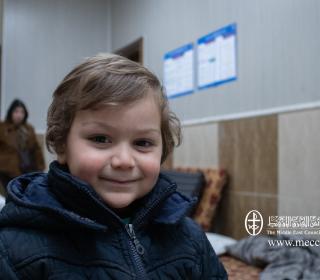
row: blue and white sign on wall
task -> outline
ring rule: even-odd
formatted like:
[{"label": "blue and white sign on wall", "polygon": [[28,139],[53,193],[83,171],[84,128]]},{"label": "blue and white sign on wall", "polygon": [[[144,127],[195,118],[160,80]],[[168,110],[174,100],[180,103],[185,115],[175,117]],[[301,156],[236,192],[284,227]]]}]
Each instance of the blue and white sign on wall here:
[{"label": "blue and white sign on wall", "polygon": [[174,50],[169,52],[164,55],[164,85],[168,98],[171,98],[188,94],[192,93],[194,90],[194,48],[192,43],[186,45]]},{"label": "blue and white sign on wall", "polygon": [[236,68],[236,24],[232,24],[198,39],[197,45],[198,53],[197,66],[198,88],[203,89],[208,87],[220,85],[220,84],[234,80],[237,78]]}]

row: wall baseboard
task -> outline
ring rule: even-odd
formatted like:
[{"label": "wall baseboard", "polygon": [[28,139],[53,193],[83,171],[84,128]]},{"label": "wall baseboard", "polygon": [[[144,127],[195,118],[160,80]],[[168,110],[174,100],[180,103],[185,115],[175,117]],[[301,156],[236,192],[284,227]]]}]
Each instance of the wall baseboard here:
[{"label": "wall baseboard", "polygon": [[250,111],[241,113],[228,114],[219,116],[213,116],[197,119],[182,121],[181,123],[184,127],[188,126],[192,126],[210,123],[215,122],[219,122],[232,120],[236,120],[246,118],[266,116],[270,115],[288,113],[305,110],[308,110],[320,108],[320,101],[314,102],[299,104],[277,107],[269,109],[261,110]]}]

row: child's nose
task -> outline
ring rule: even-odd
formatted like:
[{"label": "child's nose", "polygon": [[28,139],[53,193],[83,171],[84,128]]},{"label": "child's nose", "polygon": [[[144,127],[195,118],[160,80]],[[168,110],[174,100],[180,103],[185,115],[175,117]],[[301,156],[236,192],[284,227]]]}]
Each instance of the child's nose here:
[{"label": "child's nose", "polygon": [[135,163],[134,159],[132,155],[132,152],[129,146],[124,144],[117,147],[116,147],[113,155],[111,159],[111,166],[116,169],[129,169],[134,167]]}]

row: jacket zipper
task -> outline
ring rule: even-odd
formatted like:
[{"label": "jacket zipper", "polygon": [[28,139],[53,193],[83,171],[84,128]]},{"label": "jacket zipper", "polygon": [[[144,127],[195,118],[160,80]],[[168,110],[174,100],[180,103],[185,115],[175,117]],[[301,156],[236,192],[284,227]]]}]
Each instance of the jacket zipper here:
[{"label": "jacket zipper", "polygon": [[142,258],[144,254],[145,250],[137,238],[132,224],[126,224],[125,227],[128,234],[130,238],[130,247],[137,270],[137,279],[148,279],[144,266],[142,262]]}]

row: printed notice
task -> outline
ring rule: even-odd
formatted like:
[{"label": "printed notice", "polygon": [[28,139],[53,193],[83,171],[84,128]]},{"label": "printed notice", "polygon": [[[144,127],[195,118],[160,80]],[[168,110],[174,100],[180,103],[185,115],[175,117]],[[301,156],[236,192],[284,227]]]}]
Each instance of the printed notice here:
[{"label": "printed notice", "polygon": [[188,44],[165,54],[164,59],[164,84],[168,98],[180,96],[194,92],[194,51],[193,44]]},{"label": "printed notice", "polygon": [[213,86],[216,86],[223,83],[231,81],[236,79],[236,24],[232,24],[207,35],[199,39],[198,40],[198,59],[197,64],[198,84],[198,88],[202,89]]}]

